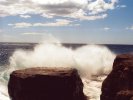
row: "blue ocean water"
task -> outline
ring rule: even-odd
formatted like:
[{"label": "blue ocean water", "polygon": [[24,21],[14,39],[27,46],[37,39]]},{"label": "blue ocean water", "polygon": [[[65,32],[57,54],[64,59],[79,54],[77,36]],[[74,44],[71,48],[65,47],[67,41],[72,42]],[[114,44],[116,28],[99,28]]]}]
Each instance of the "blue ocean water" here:
[{"label": "blue ocean water", "polygon": [[[7,43],[0,43],[0,65],[7,64],[8,64],[8,62],[9,58],[16,49],[17,49],[32,50],[37,43],[9,43],[5,42]],[[108,48],[113,52],[116,54],[132,53],[133,53],[133,45],[120,45],[110,44],[108,45],[103,45],[101,46],[106,46]],[[75,49],[76,48],[86,45],[87,44],[71,44],[63,43],[65,44],[61,44],[66,47]]]}]

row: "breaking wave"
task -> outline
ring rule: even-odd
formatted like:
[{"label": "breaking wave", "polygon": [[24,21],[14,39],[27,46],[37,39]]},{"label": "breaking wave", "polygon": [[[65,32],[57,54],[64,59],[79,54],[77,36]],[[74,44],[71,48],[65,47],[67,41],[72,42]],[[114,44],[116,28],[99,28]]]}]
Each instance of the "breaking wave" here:
[{"label": "breaking wave", "polygon": [[113,62],[115,57],[115,54],[110,51],[107,47],[98,45],[86,45],[75,49],[64,47],[61,43],[45,42],[35,46],[34,50],[27,51],[23,50],[16,50],[10,58],[10,65],[1,67],[5,69],[1,69],[0,74],[0,100],[10,100],[9,95],[8,97],[7,85],[10,73],[14,70],[27,68],[34,67],[70,67],[77,68],[84,84],[84,93],[88,96],[89,100],[100,100],[101,88],[102,81],[103,81],[107,74],[111,71]]}]

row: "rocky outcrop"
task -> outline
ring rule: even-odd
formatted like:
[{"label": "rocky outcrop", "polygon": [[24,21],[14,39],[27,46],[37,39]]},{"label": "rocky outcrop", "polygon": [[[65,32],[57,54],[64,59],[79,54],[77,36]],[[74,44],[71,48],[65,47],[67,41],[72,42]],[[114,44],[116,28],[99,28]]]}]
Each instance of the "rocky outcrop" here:
[{"label": "rocky outcrop", "polygon": [[83,93],[83,84],[78,74],[76,69],[70,69],[58,68],[60,69],[52,68],[31,68],[29,69],[13,71],[15,72],[11,73],[10,78],[8,85],[8,91],[11,98],[11,100],[84,100],[86,99]]},{"label": "rocky outcrop", "polygon": [[133,54],[121,54],[123,55],[118,55],[114,61],[113,68],[112,72],[110,73],[104,81],[102,85],[102,89],[101,100],[133,100]]}]

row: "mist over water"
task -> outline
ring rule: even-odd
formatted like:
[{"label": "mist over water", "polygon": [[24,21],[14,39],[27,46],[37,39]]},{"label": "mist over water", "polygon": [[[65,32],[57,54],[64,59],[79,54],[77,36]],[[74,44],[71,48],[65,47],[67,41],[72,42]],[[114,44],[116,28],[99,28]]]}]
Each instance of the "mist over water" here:
[{"label": "mist over water", "polygon": [[56,42],[44,42],[36,46],[35,46],[34,50],[30,51],[20,50],[16,50],[10,58],[10,65],[6,66],[4,66],[5,68],[0,71],[0,100],[10,100],[8,94],[7,89],[7,85],[10,73],[14,70],[27,68],[36,67],[64,67],[77,68],[84,84],[84,92],[89,98],[89,100],[100,100],[101,86],[102,82],[108,73],[111,71],[113,62],[115,57],[115,54],[111,52],[108,48],[104,46],[94,45],[87,45],[74,49],[65,47],[60,44],[62,43]]}]

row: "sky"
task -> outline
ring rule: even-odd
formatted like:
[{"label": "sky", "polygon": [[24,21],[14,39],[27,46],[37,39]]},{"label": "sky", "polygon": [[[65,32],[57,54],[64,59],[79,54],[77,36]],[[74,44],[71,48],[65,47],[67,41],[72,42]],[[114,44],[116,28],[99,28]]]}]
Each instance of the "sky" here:
[{"label": "sky", "polygon": [[66,43],[77,43],[100,44],[133,44],[133,8],[132,3],[133,5],[133,0],[0,0],[0,42],[38,42],[49,39],[54,37],[55,38],[59,39],[61,42]]}]

